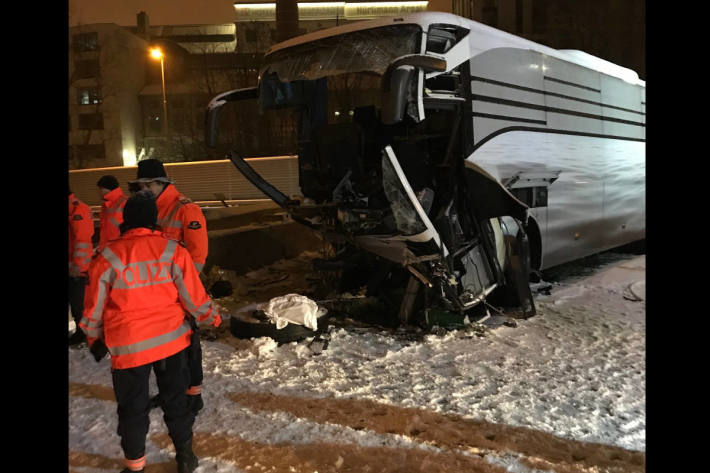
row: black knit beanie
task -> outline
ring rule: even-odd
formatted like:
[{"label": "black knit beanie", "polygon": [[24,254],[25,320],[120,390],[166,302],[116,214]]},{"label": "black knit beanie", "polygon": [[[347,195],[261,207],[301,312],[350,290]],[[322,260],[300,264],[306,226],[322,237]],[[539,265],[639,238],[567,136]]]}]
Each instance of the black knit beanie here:
[{"label": "black knit beanie", "polygon": [[138,162],[137,179],[160,178],[167,178],[166,172],[162,162],[158,159],[150,158]]},{"label": "black knit beanie", "polygon": [[145,190],[136,193],[127,200],[123,212],[123,217],[124,221],[121,225],[121,233],[134,228],[145,228],[154,229],[156,225],[158,212],[153,194],[149,190]]},{"label": "black knit beanie", "polygon": [[102,188],[109,190],[113,190],[120,186],[116,177],[112,175],[103,175],[97,182],[97,187]]}]

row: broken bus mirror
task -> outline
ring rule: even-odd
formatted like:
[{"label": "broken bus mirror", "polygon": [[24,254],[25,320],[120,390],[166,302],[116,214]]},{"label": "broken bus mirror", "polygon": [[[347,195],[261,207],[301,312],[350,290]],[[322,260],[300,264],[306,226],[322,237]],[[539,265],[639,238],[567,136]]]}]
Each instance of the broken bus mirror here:
[{"label": "broken bus mirror", "polygon": [[420,68],[427,72],[443,72],[447,70],[446,60],[431,56],[415,54],[400,57],[391,63],[383,75],[382,82],[381,119],[382,123],[387,125],[396,124],[403,119],[406,106],[409,100],[409,93],[411,81],[414,76],[415,68]]},{"label": "broken bus mirror", "polygon": [[410,67],[399,67],[389,75],[389,80],[387,80],[383,86],[381,105],[381,120],[383,124],[388,125],[394,124],[399,122],[403,119],[408,99],[411,80],[414,75],[414,69]]},{"label": "broken bus mirror", "polygon": [[210,101],[207,107],[205,118],[205,142],[207,146],[213,148],[217,146],[218,128],[218,118],[221,107],[228,102],[257,98],[257,87],[239,89],[233,90],[219,94]]}]

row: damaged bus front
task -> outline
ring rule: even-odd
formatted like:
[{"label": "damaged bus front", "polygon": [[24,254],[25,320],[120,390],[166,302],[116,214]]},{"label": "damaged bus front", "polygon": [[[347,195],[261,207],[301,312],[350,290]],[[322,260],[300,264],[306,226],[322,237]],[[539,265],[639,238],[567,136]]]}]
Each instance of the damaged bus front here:
[{"label": "damaged bus front", "polygon": [[226,92],[212,99],[207,111],[207,143],[216,143],[218,112],[229,101],[238,107],[241,100],[257,99],[261,110],[297,111],[299,182],[304,201],[293,200],[262,179],[234,149],[229,158],[248,180],[290,213],[293,219],[321,232],[337,249],[334,259],[317,261],[321,269],[340,270],[342,291],[367,287],[367,293],[396,305],[401,323],[409,323],[416,314],[425,317],[434,309],[465,315],[490,297],[500,297],[498,306],[518,307],[527,316],[535,313],[528,282],[529,263],[527,240],[521,224],[526,218],[526,206],[510,194],[492,175],[464,160],[471,152],[470,88],[467,67],[448,68],[445,53],[468,32],[459,25],[435,24],[427,25],[397,23],[395,18],[387,24],[364,29],[341,27],[329,35],[327,30],[277,44],[266,56],[257,87]]}]

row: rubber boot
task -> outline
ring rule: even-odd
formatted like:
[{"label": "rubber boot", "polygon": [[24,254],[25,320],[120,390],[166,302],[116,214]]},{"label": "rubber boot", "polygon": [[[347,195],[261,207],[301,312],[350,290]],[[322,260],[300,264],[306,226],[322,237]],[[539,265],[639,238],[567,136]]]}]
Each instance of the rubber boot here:
[{"label": "rubber boot", "polygon": [[178,448],[176,446],[176,460],[178,473],[193,473],[198,465],[198,460],[192,450],[192,438],[186,444]]}]

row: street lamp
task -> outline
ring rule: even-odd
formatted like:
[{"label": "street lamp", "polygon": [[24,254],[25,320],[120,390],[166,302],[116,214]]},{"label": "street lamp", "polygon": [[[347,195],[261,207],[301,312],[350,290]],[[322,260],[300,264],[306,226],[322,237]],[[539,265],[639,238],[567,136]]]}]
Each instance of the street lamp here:
[{"label": "street lamp", "polygon": [[164,55],[160,48],[155,47],[150,50],[151,56],[155,59],[159,59],[161,66],[162,87],[163,103],[163,117],[164,121],[163,125],[164,135],[167,136],[168,132],[167,104],[165,86],[164,63]]}]

